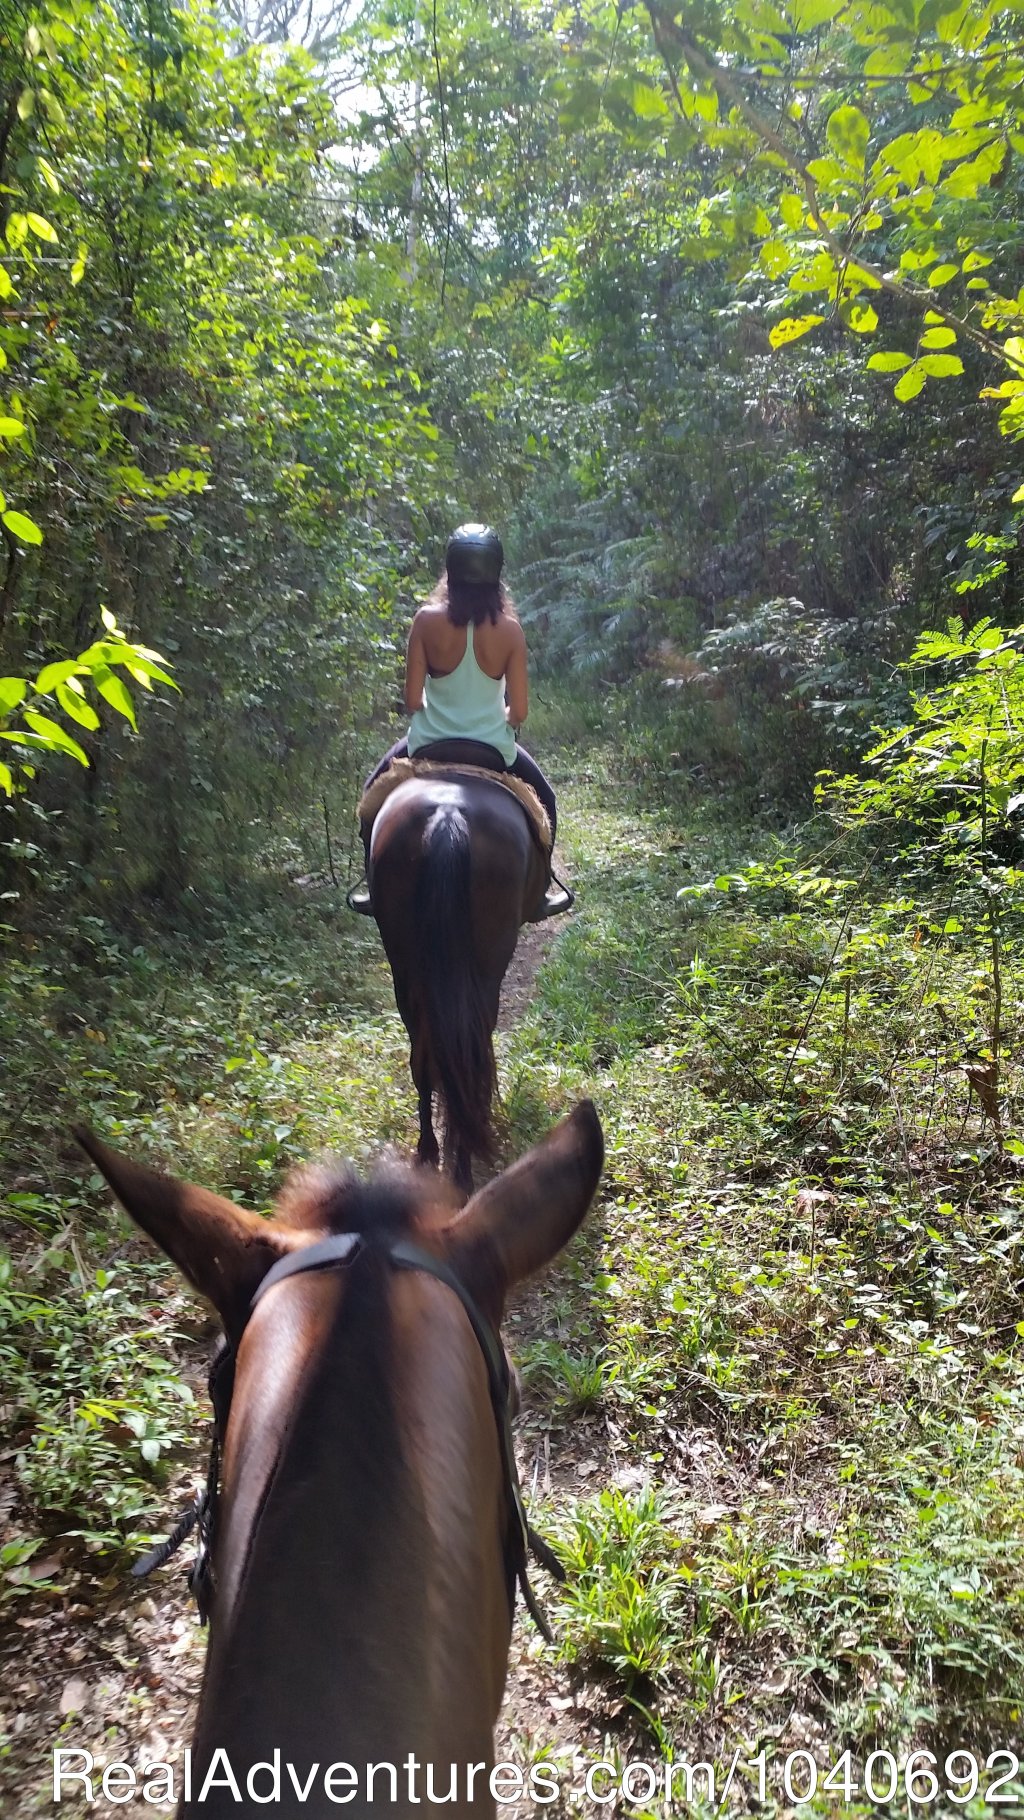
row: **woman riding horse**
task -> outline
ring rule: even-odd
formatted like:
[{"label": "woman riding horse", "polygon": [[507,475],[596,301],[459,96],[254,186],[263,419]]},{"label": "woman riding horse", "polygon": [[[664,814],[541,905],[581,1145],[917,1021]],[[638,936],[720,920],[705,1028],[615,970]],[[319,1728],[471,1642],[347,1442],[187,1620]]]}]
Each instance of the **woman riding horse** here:
[{"label": "woman riding horse", "polygon": [[[513,774],[530,785],[546,810],[553,844],[557,821],[556,799],[550,781],[515,736],[528,712],[527,649],[523,631],[501,577],[505,554],[498,533],[484,524],[468,523],[457,528],[447,542],[446,571],[429,600],[415,614],[408,643],[404,695],[411,722],[407,736],[392,747],[367,779],[367,789],[399,758],[421,755]],[[569,908],[573,899],[564,887],[552,883],[530,920],[540,920]],[[352,908],[371,914],[369,889],[351,894]],[[369,860],[370,825],[362,823],[362,835]]]}]

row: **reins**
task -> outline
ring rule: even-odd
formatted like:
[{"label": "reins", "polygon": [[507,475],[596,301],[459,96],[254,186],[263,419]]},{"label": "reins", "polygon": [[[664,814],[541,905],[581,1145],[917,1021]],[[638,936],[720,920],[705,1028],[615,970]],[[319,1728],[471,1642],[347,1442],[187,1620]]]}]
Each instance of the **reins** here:
[{"label": "reins", "polygon": [[[468,1318],[484,1359],[499,1444],[503,1480],[511,1518],[506,1558],[510,1603],[514,1606],[516,1585],[520,1587],[528,1610],[542,1636],[550,1642],[553,1636],[529,1583],[527,1564],[529,1554],[559,1581],[566,1579],[561,1562],[528,1521],[520,1484],[512,1433],[511,1384],[507,1359],[498,1334],[481,1313],[459,1277],[447,1264],[410,1240],[399,1238],[373,1243],[396,1269],[421,1271],[444,1285],[458,1298]],[[209,1621],[215,1588],[212,1561],[220,1488],[221,1458],[234,1385],[236,1350],[225,1340],[211,1364],[208,1382],[214,1413],[214,1430],[205,1487],[180,1519],[169,1537],[136,1563],[131,1570],[134,1577],[142,1577],[165,1564],[192,1532],[198,1530],[197,1553],[187,1579],[203,1624]],[[348,1265],[367,1244],[361,1234],[340,1234],[315,1243],[282,1257],[269,1271],[250,1301],[249,1316],[269,1289],[289,1276]]]}]

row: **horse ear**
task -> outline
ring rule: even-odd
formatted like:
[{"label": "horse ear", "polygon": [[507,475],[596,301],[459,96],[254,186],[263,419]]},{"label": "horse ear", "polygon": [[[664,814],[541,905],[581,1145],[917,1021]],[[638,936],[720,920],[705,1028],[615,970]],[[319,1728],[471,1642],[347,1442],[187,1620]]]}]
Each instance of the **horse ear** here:
[{"label": "horse ear", "polygon": [[253,1213],[202,1188],[127,1160],[84,1127],[75,1127],[76,1140],[103,1175],[127,1213],[152,1238],[200,1293],[213,1303],[231,1340],[237,1340],[244,1326],[252,1296],[271,1266],[292,1247],[288,1235]]},{"label": "horse ear", "polygon": [[603,1133],[595,1107],[586,1099],[534,1149],[473,1196],[456,1222],[449,1229],[452,1264],[498,1318],[508,1289],[552,1260],[581,1225],[596,1189],[604,1159]]}]

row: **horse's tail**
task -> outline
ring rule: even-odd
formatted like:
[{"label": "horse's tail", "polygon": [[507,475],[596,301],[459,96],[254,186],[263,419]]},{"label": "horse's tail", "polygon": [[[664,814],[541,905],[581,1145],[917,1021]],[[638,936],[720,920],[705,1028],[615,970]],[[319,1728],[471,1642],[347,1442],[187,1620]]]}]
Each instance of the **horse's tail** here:
[{"label": "horse's tail", "polygon": [[470,838],[467,820],[459,808],[438,808],[426,828],[416,896],[417,936],[428,956],[424,972],[424,989],[433,1073],[443,1101],[448,1145],[463,1146],[484,1160],[492,1160],[496,1143],[490,1107],[496,1087],[496,1068],[489,1016],[473,955],[470,890]]}]

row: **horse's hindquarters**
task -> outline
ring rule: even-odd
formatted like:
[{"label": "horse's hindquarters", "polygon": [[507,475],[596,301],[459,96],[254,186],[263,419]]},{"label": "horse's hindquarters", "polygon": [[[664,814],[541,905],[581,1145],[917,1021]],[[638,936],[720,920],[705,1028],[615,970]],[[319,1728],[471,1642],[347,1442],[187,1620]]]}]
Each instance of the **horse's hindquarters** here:
[{"label": "horse's hindquarters", "polygon": [[377,921],[393,974],[397,1005],[410,1036],[412,1072],[420,1097],[420,1157],[425,1161],[437,1160],[431,1118],[431,1097],[437,1091],[444,1105],[447,1141],[457,1181],[468,1188],[473,1156],[489,1158],[495,1149],[490,1108],[496,1084],[492,1041],[502,982],[524,919],[544,891],[543,864],[520,804],[512,794],[487,778],[428,776],[400,786],[384,803],[373,829],[369,880]]}]

